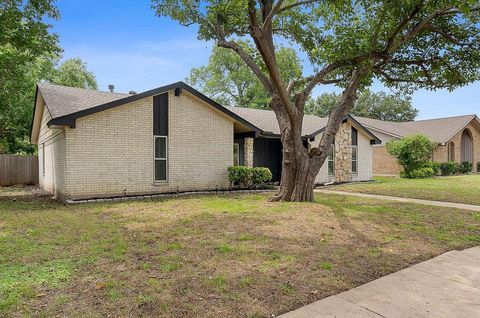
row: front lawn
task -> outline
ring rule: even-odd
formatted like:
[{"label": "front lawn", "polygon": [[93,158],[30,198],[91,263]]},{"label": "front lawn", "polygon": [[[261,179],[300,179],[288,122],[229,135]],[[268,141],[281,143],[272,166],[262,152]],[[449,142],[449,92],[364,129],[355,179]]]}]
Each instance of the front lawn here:
[{"label": "front lawn", "polygon": [[336,186],[332,189],[342,191],[386,195],[409,198],[425,199],[430,200],[480,205],[480,175],[464,175],[460,176],[440,177],[422,179],[410,179],[387,177],[375,177],[376,182]]},{"label": "front lawn", "polygon": [[316,300],[351,288],[449,250],[480,245],[480,214],[476,212],[332,195],[317,196],[317,203],[269,203],[266,195],[233,194],[222,196],[215,195],[102,204],[87,204],[68,206],[46,198],[20,197],[15,201],[10,197],[0,197],[0,316],[117,316],[194,317],[268,317],[280,314]]}]

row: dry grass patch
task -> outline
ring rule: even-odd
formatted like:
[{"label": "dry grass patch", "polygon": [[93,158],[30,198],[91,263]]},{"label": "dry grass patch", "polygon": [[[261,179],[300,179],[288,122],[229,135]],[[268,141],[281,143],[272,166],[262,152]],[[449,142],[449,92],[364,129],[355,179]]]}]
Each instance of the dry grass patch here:
[{"label": "dry grass patch", "polygon": [[366,282],[451,249],[469,247],[480,243],[480,217],[475,213],[451,209],[375,201],[350,197],[323,195],[314,203],[269,203],[266,195],[205,196],[160,200],[68,206],[43,198],[24,198],[14,202],[9,199],[0,200],[0,316],[86,316],[225,317],[266,317],[279,314]]}]

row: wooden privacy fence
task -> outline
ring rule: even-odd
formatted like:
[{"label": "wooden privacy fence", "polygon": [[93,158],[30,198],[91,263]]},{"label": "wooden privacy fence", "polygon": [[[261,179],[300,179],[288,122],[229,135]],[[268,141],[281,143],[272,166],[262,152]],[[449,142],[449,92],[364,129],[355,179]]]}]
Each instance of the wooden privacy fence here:
[{"label": "wooden privacy fence", "polygon": [[6,154],[0,154],[0,186],[7,186],[19,184],[38,184],[38,156],[25,156]]}]

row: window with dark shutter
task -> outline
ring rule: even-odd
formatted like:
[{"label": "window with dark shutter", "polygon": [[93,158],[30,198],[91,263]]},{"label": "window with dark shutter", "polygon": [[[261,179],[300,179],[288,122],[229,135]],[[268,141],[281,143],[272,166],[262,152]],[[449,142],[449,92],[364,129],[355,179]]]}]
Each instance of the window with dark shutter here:
[{"label": "window with dark shutter", "polygon": [[164,93],[153,97],[153,113],[154,157],[154,182],[164,182],[168,180],[168,93]]}]

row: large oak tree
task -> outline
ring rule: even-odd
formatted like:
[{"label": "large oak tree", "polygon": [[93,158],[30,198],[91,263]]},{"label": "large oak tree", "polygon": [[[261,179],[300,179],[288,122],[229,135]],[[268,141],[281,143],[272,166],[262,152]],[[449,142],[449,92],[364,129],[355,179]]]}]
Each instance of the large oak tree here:
[{"label": "large oak tree", "polygon": [[[419,88],[433,89],[442,88],[453,89],[478,79],[480,62],[479,7],[477,0],[369,0],[347,1],[309,0],[222,0],[210,1],[188,0],[152,0],[157,16],[167,16],[184,25],[198,24],[198,37],[202,40],[213,40],[219,46],[235,51],[258,78],[271,98],[269,106],[275,113],[280,127],[283,150],[282,174],[280,188],[272,200],[301,201],[313,201],[313,183],[344,117],[348,114],[354,105],[359,90],[369,86],[375,79],[387,86],[410,91]],[[305,102],[316,85],[334,84],[342,88],[341,99],[331,113],[326,127],[317,147],[305,149],[301,136]],[[279,40],[293,43],[307,54],[316,72],[300,80],[287,82],[281,75],[276,55]],[[251,38],[261,59],[260,64],[237,43],[242,38]]]}]

